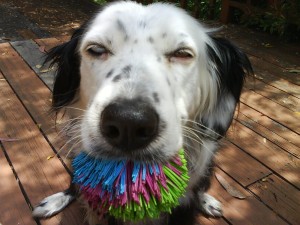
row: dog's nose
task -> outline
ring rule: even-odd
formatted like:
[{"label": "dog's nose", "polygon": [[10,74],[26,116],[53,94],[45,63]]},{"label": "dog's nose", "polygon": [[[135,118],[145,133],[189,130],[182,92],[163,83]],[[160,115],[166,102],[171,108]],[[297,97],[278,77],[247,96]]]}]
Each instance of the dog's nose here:
[{"label": "dog's nose", "polygon": [[102,134],[108,143],[123,150],[132,151],[141,148],[146,147],[158,134],[158,129],[159,119],[157,114],[155,110],[148,104],[145,101],[137,99],[138,100],[120,100],[110,104],[102,111],[100,123],[100,130]]}]

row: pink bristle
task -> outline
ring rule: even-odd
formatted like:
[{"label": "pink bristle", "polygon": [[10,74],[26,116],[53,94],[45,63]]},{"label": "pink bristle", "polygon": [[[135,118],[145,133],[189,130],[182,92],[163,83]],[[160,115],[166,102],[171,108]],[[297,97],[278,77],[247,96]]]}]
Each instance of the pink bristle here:
[{"label": "pink bristle", "polygon": [[160,178],[161,184],[163,187],[164,188],[168,191],[168,189],[166,181],[167,179],[164,173],[161,165],[159,165],[159,167],[161,179]]},{"label": "pink bristle", "polygon": [[175,173],[179,176],[181,175],[181,172],[176,168],[169,163],[165,166],[167,166],[169,168]]},{"label": "pink bristle", "polygon": [[177,157],[174,157],[173,162],[179,166],[182,166],[183,164],[180,157],[179,156],[175,156]]}]

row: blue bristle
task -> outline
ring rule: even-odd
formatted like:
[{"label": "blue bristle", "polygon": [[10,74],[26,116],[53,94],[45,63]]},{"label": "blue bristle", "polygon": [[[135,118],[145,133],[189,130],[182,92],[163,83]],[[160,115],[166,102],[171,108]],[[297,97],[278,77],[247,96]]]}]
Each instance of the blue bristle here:
[{"label": "blue bristle", "polygon": [[125,191],[126,187],[126,166],[123,171],[122,171],[120,183],[120,191],[119,191],[122,195]]},{"label": "blue bristle", "polygon": [[[114,183],[117,178],[120,174],[122,170],[122,169],[125,165],[125,162],[121,161],[122,162],[115,163],[114,167],[112,169],[112,173],[106,175],[105,179],[104,177],[105,182],[103,184],[111,193],[114,187]],[[113,164],[112,162],[111,164]],[[101,172],[102,174],[102,171]]]},{"label": "blue bristle", "polygon": [[160,172],[159,167],[157,163],[155,163],[154,166],[155,166],[155,170],[157,175],[160,175]]},{"label": "blue bristle", "polygon": [[146,166],[144,163],[142,166],[142,180],[145,181],[146,177]]},{"label": "blue bristle", "polygon": [[140,167],[141,166],[139,162],[135,162],[134,165],[132,175],[132,181],[135,183],[139,173]]},{"label": "blue bristle", "polygon": [[152,176],[153,172],[152,164],[149,164],[148,166],[150,174],[151,174]]}]

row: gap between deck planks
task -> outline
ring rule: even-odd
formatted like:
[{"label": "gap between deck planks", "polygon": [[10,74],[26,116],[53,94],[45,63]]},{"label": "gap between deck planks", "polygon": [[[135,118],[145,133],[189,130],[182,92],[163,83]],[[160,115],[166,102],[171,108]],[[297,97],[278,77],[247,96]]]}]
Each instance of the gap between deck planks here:
[{"label": "gap between deck planks", "polygon": [[242,224],[243,224],[243,223],[242,222]]}]

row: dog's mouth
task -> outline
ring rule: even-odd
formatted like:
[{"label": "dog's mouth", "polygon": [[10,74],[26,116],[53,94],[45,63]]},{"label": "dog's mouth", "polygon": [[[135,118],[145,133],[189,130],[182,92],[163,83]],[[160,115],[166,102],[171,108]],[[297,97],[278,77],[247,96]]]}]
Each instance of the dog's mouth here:
[{"label": "dog's mouth", "polygon": [[[87,153],[89,154],[95,158],[113,160],[127,160],[134,161],[151,163],[153,162],[157,163],[161,163],[163,164],[167,162],[172,158],[178,153],[179,149],[174,150],[174,151],[167,150],[166,151],[165,146],[161,145],[161,146],[155,148],[150,146],[147,147],[142,149],[137,149],[133,151],[121,149],[113,148],[115,147],[99,146],[95,146],[91,148],[93,149]],[[166,154],[169,152],[173,152],[173,154]]]}]

